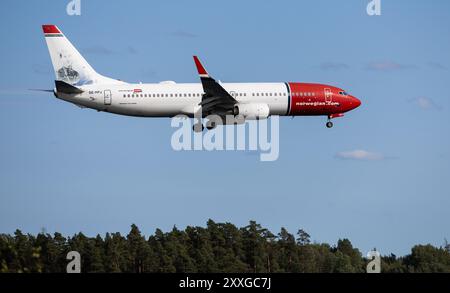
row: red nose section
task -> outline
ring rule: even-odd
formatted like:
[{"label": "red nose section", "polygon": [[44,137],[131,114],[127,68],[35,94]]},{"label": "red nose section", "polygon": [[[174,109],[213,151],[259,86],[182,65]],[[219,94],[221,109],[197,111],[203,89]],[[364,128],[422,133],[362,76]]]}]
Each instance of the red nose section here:
[{"label": "red nose section", "polygon": [[352,110],[358,108],[360,105],[361,107],[361,101],[357,98],[353,96],[350,96],[351,100],[350,107],[351,105]]},{"label": "red nose section", "polygon": [[361,102],[358,98],[352,96],[353,102],[355,104],[354,108],[359,108],[357,107],[361,106],[362,103]]}]

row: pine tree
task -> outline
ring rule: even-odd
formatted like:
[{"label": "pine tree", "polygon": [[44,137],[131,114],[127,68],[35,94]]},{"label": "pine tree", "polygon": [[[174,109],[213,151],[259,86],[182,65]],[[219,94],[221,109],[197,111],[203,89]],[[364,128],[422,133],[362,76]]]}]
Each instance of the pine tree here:
[{"label": "pine tree", "polygon": [[250,221],[249,225],[241,229],[243,236],[243,246],[247,263],[250,267],[251,271],[255,273],[267,272],[266,259],[267,261],[267,253],[265,250],[265,240],[263,236],[267,233],[267,229],[262,228],[260,224],[258,224],[254,221]]},{"label": "pine tree", "polygon": [[310,244],[310,236],[307,232],[302,229],[300,229],[299,231],[298,229],[297,236],[298,234],[297,243],[300,245],[306,245]]},{"label": "pine tree", "polygon": [[365,271],[364,265],[362,261],[362,256],[358,249],[354,248],[353,247],[349,239],[338,240],[337,249],[338,251],[349,257],[354,272],[356,272],[360,273]]},{"label": "pine tree", "polygon": [[155,253],[157,257],[158,264],[157,266],[158,268],[157,273],[175,273],[176,269],[173,263],[173,260],[165,248],[166,242],[166,237],[164,233],[160,229],[156,229],[154,236],[150,236],[148,242],[150,246]]},{"label": "pine tree", "polygon": [[283,226],[278,236],[278,244],[280,251],[280,257],[279,262],[281,267],[284,272],[299,272],[297,253],[297,248],[294,236],[287,231]]},{"label": "pine tree", "polygon": [[152,249],[146,240],[144,236],[142,236],[140,231],[138,227],[133,224],[130,232],[127,236],[129,257],[130,268],[132,272],[139,273],[149,272],[153,272],[157,271],[157,265],[158,263],[155,257]]}]

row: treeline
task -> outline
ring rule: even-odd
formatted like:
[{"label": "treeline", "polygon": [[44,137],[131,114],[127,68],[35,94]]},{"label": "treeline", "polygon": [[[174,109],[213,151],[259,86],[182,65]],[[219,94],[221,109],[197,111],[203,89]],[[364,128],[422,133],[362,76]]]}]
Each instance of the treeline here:
[{"label": "treeline", "polygon": [[[65,257],[69,251],[78,251],[81,255],[81,272],[98,273],[102,272],[115,273],[122,272],[139,273],[156,272],[160,273],[207,272],[252,272],[264,273],[268,272],[331,273],[364,273],[369,261],[346,239],[339,240],[336,245],[320,243],[311,243],[310,235],[301,229],[295,235],[291,234],[284,228],[276,235],[252,221],[245,227],[239,228],[229,223],[219,223],[209,220],[206,227],[187,227],[183,232],[174,227],[172,231],[165,233],[159,229],[150,237],[144,237],[136,225],[132,225],[128,235],[123,236],[119,233],[107,233],[104,238],[99,235],[93,239],[81,233],[66,238],[58,232],[53,235],[41,233],[36,236],[23,234],[19,229],[12,235],[0,234],[0,273],[65,273],[68,262]],[[382,273],[450,272],[450,246],[446,243],[443,247],[437,248],[430,245],[418,245],[413,247],[409,255],[402,257],[391,255],[382,257],[381,264]]]}]

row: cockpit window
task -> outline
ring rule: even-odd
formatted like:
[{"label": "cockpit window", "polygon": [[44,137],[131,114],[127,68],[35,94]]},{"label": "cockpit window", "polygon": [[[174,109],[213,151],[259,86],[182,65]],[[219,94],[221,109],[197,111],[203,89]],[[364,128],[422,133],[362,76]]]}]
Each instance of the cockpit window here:
[{"label": "cockpit window", "polygon": [[344,96],[348,96],[348,93],[344,91],[340,91],[339,94]]}]

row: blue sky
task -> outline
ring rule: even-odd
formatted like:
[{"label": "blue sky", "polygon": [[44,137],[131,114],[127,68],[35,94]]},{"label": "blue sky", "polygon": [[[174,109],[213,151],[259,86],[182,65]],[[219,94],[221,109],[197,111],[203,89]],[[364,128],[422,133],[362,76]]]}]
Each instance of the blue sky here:
[{"label": "blue sky", "polygon": [[[302,227],[318,242],[336,243],[339,238],[347,237],[365,253],[374,246],[384,253],[406,254],[414,244],[429,243],[439,246],[450,236],[450,157],[450,109],[448,85],[450,74],[450,1],[382,1],[382,17],[369,17],[366,13],[367,0],[333,1],[118,1],[82,0],[82,16],[68,16],[65,11],[68,1],[2,1],[0,35],[3,40],[0,49],[0,233],[12,233],[17,227],[30,233],[59,231],[67,235],[82,231],[89,235],[111,231],[128,232],[130,224],[136,223],[147,236],[158,227],[169,231],[173,226],[204,225],[209,218],[245,226],[252,218],[275,233],[283,226],[293,232]],[[259,156],[242,152],[174,152],[170,144],[172,130],[169,119],[144,119],[116,116],[78,108],[46,94],[30,92],[28,88],[53,88],[54,75],[40,25],[56,23],[98,72],[131,82],[156,82],[167,80],[199,82],[191,55],[198,54],[214,77],[226,82],[282,81],[319,82],[342,87],[363,101],[362,107],[335,121],[335,128],[327,130],[324,117],[281,118],[280,157],[275,163],[259,162]],[[361,156],[355,156],[354,150],[362,150]]]}]

